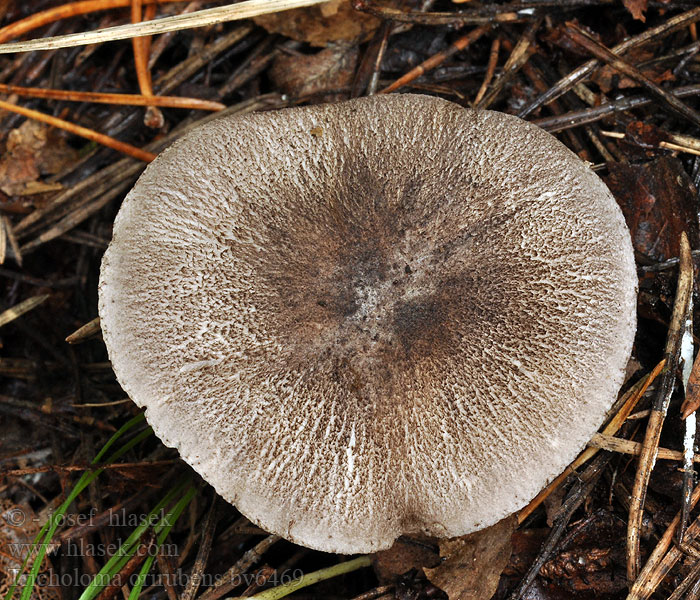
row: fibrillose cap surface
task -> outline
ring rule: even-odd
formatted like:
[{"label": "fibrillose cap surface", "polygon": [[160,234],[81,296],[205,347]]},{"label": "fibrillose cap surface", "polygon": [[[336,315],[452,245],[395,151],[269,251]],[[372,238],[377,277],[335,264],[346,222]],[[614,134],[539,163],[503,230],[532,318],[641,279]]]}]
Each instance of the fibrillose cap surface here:
[{"label": "fibrillose cap surface", "polygon": [[104,337],[119,382],[147,416],[157,435],[252,521],[301,545],[345,554],[387,548],[399,534],[421,531],[438,536],[458,536],[492,524],[523,506],[574,458],[601,424],[620,387],[635,333],[636,275],[629,233],[617,204],[603,183],[554,137],[514,117],[489,111],[474,112],[438,98],[397,95],[219,119],[194,131],[165,151],[148,167],[122,205],[101,270],[100,313]]}]

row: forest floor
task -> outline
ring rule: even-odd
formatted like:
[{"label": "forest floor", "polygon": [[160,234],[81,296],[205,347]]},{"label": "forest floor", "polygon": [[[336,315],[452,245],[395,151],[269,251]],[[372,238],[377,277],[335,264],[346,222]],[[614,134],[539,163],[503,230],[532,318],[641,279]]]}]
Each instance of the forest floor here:
[{"label": "forest floor", "polygon": [[[99,268],[119,205],[148,162],[184,130],[219,111],[263,110],[334,101],[378,93],[411,92],[436,95],[459,104],[515,114],[556,135],[606,182],[623,210],[632,234],[640,280],[638,333],[621,402],[630,401],[615,428],[592,442],[601,451],[563,478],[516,520],[456,544],[400,537],[393,549],[370,557],[371,562],[295,593],[296,598],[500,599],[627,598],[664,598],[700,598],[700,551],[693,545],[700,528],[693,506],[700,496],[691,469],[680,460],[689,416],[700,402],[695,371],[684,395],[682,340],[688,321],[699,322],[689,300],[698,290],[691,257],[679,264],[683,232],[692,250],[700,249],[698,218],[700,178],[700,5],[697,0],[538,0],[530,2],[419,0],[335,0],[320,6],[140,38],[43,51],[0,55],[0,494],[0,590],[15,598],[110,599],[121,596],[181,600],[250,596],[327,568],[345,564],[349,558],[305,549],[266,533],[246,520],[149,431],[114,377],[100,333],[97,306]],[[67,4],[59,17],[40,19],[63,0],[0,0],[0,43],[82,32],[224,5],[200,0],[97,0]],[[110,451],[121,448],[110,465],[98,452],[114,433],[135,418]],[[38,547],[32,543],[47,519],[52,528]],[[25,578],[13,589],[14,576],[24,568]],[[630,579],[630,564],[646,567]],[[653,454],[659,446],[665,453],[654,465]],[[611,441],[612,432],[629,442]]]}]

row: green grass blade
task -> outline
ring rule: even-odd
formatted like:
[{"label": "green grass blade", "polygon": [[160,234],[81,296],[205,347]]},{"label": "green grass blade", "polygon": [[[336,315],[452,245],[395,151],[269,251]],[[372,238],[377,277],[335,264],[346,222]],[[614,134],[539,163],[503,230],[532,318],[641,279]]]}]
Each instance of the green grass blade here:
[{"label": "green grass blade", "polygon": [[[32,547],[25,558],[12,585],[4,596],[4,600],[11,600],[28,563],[32,560],[32,566],[23,586],[20,600],[30,600],[38,574],[53,536],[70,506],[84,489],[98,477],[104,469],[100,468],[93,471],[87,471],[82,474],[77,483],[66,499],[51,516],[34,539]],[[140,413],[122,426],[107,442],[93,460],[92,464],[99,462],[102,457],[117,440],[133,427],[144,420],[144,414]],[[109,457],[105,462],[111,463],[143,440],[150,436],[152,432],[150,428],[135,436]],[[34,549],[38,549],[33,559],[31,559]]]},{"label": "green grass blade", "polygon": [[333,566],[310,573],[304,575],[298,579],[264,591],[250,597],[250,600],[279,600],[296,591],[303,588],[328,579],[352,572],[358,569],[367,567],[371,565],[371,559],[369,555],[365,555],[346,562],[339,563]]},{"label": "green grass blade", "polygon": [[145,420],[145,413],[141,412],[128,421],[117,431],[113,435],[105,444],[92,461],[93,464],[98,463],[106,452],[120,437],[134,426]]},{"label": "green grass blade", "polygon": [[181,494],[188,482],[184,482],[175,486],[163,497],[142,522],[135,529],[115,553],[100,570],[80,596],[78,600],[91,600],[97,596],[116,574],[118,574],[135,553],[138,547],[138,543],[151,524],[156,521],[157,515],[173,502],[176,497]]},{"label": "green grass blade", "polygon": [[[161,521],[155,528],[157,535],[156,539],[158,547],[162,545],[173,526],[189,503],[193,499],[197,492],[196,488],[190,487],[182,498],[178,502],[169,513],[166,514]],[[129,596],[129,600],[137,600],[140,594],[146,578],[152,567],[153,563],[156,558],[154,554],[149,554],[141,568],[136,582],[132,588]]]}]

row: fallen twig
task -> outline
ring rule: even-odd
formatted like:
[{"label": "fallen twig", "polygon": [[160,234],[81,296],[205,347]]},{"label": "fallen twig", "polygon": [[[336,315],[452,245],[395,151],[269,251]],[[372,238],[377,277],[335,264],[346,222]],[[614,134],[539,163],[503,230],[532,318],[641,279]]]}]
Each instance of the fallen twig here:
[{"label": "fallen twig", "polygon": [[[654,39],[662,38],[700,20],[700,8],[694,8],[686,12],[671,18],[660,25],[645,31],[620,43],[609,50],[614,54],[621,55],[632,49],[643,45]],[[519,111],[517,116],[524,118],[541,106],[547,104],[572,89],[574,85],[592,73],[600,64],[597,59],[592,59],[562,78],[549,89]]]},{"label": "fallen twig", "polygon": [[658,452],[661,430],[667,411],[674,385],[676,370],[678,366],[683,327],[688,317],[693,278],[693,268],[687,235],[683,232],[680,242],[680,267],[675,301],[664,354],[666,361],[662,374],[660,385],[652,406],[631,496],[627,537],[627,574],[630,584],[634,582],[639,574],[641,558],[639,548],[644,501],[649,480]]},{"label": "fallen twig", "polygon": [[[667,528],[649,557],[645,565],[632,585],[626,600],[645,600],[651,596],[663,579],[683,555],[683,551],[677,546],[672,544],[681,519],[681,512],[679,511]],[[700,518],[695,520],[686,530],[685,542],[688,543],[700,535]],[[693,491],[690,501],[691,508],[695,506],[700,499],[700,484]]]},{"label": "fallen twig", "polygon": [[0,84],[0,94],[16,94],[20,96],[77,102],[89,102],[106,104],[144,106],[153,106],[199,110],[214,111],[224,110],[225,105],[220,102],[175,96],[147,96],[139,94],[129,94],[50,89],[18,86],[6,84]]},{"label": "fallen twig", "polygon": [[72,47],[119,40],[207,26],[214,24],[252,18],[252,17],[318,4],[328,0],[245,0],[239,3],[197,11],[191,13],[175,15],[156,20],[144,21],[134,24],[123,25],[82,33],[43,38],[24,42],[16,42],[0,45],[0,54]]},{"label": "fallen twig", "polygon": [[675,96],[668,93],[632,65],[618,56],[603,45],[599,43],[573,24],[569,23],[566,28],[566,35],[575,43],[588,51],[598,59],[608,64],[614,69],[636,81],[670,110],[697,126],[700,126],[700,114]]},{"label": "fallen twig", "polygon": [[390,85],[379,92],[382,94],[392,92],[412,82],[425,73],[437,67],[448,58],[458,52],[463,50],[482,36],[489,30],[489,26],[485,26],[476,28],[452,43],[448,49],[432,56],[402,76]]},{"label": "fallen twig", "polygon": [[0,99],[0,110],[7,110],[67,131],[118,151],[131,157],[146,162],[150,162],[155,158],[155,154],[140,149],[130,144],[115,139],[90,129],[38,111],[15,105]]}]

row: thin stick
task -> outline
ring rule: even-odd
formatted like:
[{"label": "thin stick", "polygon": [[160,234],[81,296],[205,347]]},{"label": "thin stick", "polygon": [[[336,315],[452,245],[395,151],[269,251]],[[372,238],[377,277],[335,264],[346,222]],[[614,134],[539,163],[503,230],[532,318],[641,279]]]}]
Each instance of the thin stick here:
[{"label": "thin stick", "polygon": [[100,324],[100,318],[96,317],[76,330],[65,338],[65,341],[70,344],[75,344],[80,343],[100,332],[101,329]]},{"label": "thin stick", "polygon": [[113,469],[117,470],[132,469],[157,468],[177,463],[176,459],[171,460],[149,461],[115,464],[64,465],[50,465],[39,467],[12,469],[0,471],[0,476],[8,475],[21,476],[40,473],[61,472],[83,472],[93,470],[97,468],[102,469]]},{"label": "thin stick", "polygon": [[45,294],[31,297],[0,313],[0,327],[1,327],[13,321],[19,317],[37,307],[49,298],[49,294]]},{"label": "thin stick", "polygon": [[[651,98],[642,95],[628,97],[615,101],[592,107],[543,118],[533,119],[531,122],[552,133],[598,121],[611,114],[645,106],[653,102]],[[668,91],[678,97],[694,96],[700,94],[700,85],[684,86]]]},{"label": "thin stick", "polygon": [[[596,433],[588,443],[590,447],[628,455],[637,456],[641,455],[643,444],[634,441],[603,434]],[[685,452],[659,447],[657,458],[659,460],[666,460],[685,461]],[[700,454],[691,454],[691,462],[700,462]]]},{"label": "thin stick", "polygon": [[8,242],[7,235],[7,230],[4,221],[0,218],[0,265],[4,264],[6,258]]},{"label": "thin stick", "polygon": [[217,600],[236,587],[242,573],[246,572],[255,564],[260,561],[265,552],[273,545],[281,539],[279,535],[269,535],[255,546],[244,553],[242,557],[231,567],[227,571],[222,578],[200,596],[198,600]]},{"label": "thin stick", "polygon": [[[134,37],[132,40],[132,48],[134,56],[134,61],[136,73],[140,91],[143,96],[152,97],[153,93],[151,74],[148,65],[148,59],[150,51],[151,39],[149,35],[142,37]],[[136,24],[142,22],[142,4],[143,0],[131,0],[131,15],[132,23]],[[156,5],[148,5],[149,12],[153,13]],[[150,13],[150,16],[146,16],[146,20],[151,20],[155,15]]]},{"label": "thin stick", "polygon": [[491,46],[487,68],[484,79],[476,96],[473,104],[476,105],[481,101],[494,75],[498,60],[501,41],[501,37],[496,37],[493,41]]},{"label": "thin stick", "polygon": [[374,95],[377,91],[379,84],[379,80],[381,71],[381,67],[388,44],[389,38],[394,28],[392,25],[384,23],[381,29],[381,38],[374,57],[372,72],[366,88],[367,92],[367,95]]},{"label": "thin stick", "polygon": [[88,32],[43,38],[24,42],[18,42],[0,45],[0,54],[72,47],[132,38],[212,25],[213,24],[252,18],[256,16],[284,11],[301,7],[319,4],[328,0],[244,0],[243,2],[202,10],[187,14],[181,14],[138,23],[116,26]]},{"label": "thin stick", "polygon": [[700,151],[696,149],[691,147],[673,143],[669,142],[663,142],[663,141],[658,144],[660,148],[666,149],[674,151],[681,152],[694,155],[696,156],[700,156]]},{"label": "thin stick", "polygon": [[40,112],[35,110],[15,105],[5,101],[0,100],[0,110],[4,109],[8,111],[23,115],[27,117],[65,130],[77,135],[111,148],[129,156],[145,162],[150,162],[155,159],[156,155],[92,130]]},{"label": "thin stick", "polygon": [[[152,36],[145,36],[132,38],[132,48],[136,73],[140,91],[142,95],[148,98],[154,96],[149,61]],[[144,20],[152,20],[156,14],[156,5],[152,4],[147,6],[142,13],[142,0],[132,0],[131,11],[132,23],[138,23]],[[148,127],[159,129],[164,125],[164,118],[160,109],[154,106],[149,106],[145,113],[144,124]]]},{"label": "thin stick", "polygon": [[694,582],[686,596],[686,600],[700,600],[700,578],[698,580]]},{"label": "thin stick", "polygon": [[[655,144],[649,144],[647,147],[651,146],[671,150],[692,154],[697,156],[700,155],[700,140],[688,136],[684,136],[667,132],[660,130],[660,132],[667,136],[673,142],[660,141]],[[617,139],[626,139],[627,137],[625,133],[601,130],[601,135]]]},{"label": "thin stick", "polygon": [[390,85],[379,92],[381,94],[390,93],[412,82],[427,72],[437,67],[448,58],[458,52],[463,50],[482,36],[490,29],[488,26],[482,26],[471,31],[454,42],[450,46],[447,50],[437,53],[399,78]]},{"label": "thin stick", "polygon": [[354,6],[356,10],[362,11],[381,19],[393,21],[397,23],[408,23],[420,25],[484,25],[496,23],[506,23],[520,21],[523,17],[519,16],[517,11],[527,9],[529,5],[523,4],[523,8],[516,8],[512,5],[498,5],[496,10],[480,11],[436,12],[427,13],[419,11],[406,11],[386,6],[376,6],[364,0],[354,0]]},{"label": "thin stick", "polygon": [[90,403],[76,404],[74,403],[70,406],[77,408],[104,408],[126,404],[134,402],[129,398],[124,399],[115,401],[98,403]]},{"label": "thin stick", "polygon": [[224,104],[212,101],[175,96],[154,96],[148,97],[138,94],[129,94],[75,91],[27,87],[5,84],[0,84],[0,94],[15,94],[28,97],[78,102],[89,102],[107,104],[142,106],[155,106],[198,110],[219,111],[225,108]]},{"label": "thin stick", "polygon": [[680,266],[675,301],[664,354],[666,361],[662,374],[661,383],[653,404],[648,423],[631,496],[627,536],[627,575],[630,585],[636,580],[639,573],[641,559],[639,549],[643,510],[647,487],[658,452],[660,434],[673,390],[676,370],[679,362],[682,329],[688,317],[689,301],[693,285],[693,268],[688,239],[684,231],[680,240]]},{"label": "thin stick", "polygon": [[688,589],[700,578],[700,561],[697,561],[693,566],[687,575],[668,598],[668,600],[680,600]]},{"label": "thin stick", "polygon": [[614,69],[636,81],[670,110],[689,121],[696,126],[700,126],[700,114],[675,96],[669,94],[631,64],[617,56],[607,48],[592,38],[573,24],[569,23],[566,28],[566,35],[575,43],[588,51],[600,60],[608,64]]},{"label": "thin stick", "polygon": [[204,527],[203,533],[198,552],[184,591],[180,600],[193,600],[198,590],[202,580],[202,574],[206,566],[213,540],[217,519],[218,508],[217,503],[218,496],[214,494]]},{"label": "thin stick", "polygon": [[[683,551],[677,546],[671,544],[681,520],[681,512],[679,511],[667,528],[649,557],[639,576],[631,587],[627,600],[645,600],[651,596],[663,579],[683,555]],[[690,538],[696,538],[700,533],[700,522],[697,518],[688,528],[686,532],[686,544]],[[700,499],[700,484],[693,491],[690,502],[690,508],[694,507]]]},{"label": "thin stick", "polygon": [[505,63],[501,73],[494,83],[492,87],[475,106],[475,108],[485,109],[492,104],[507,82],[522,68],[529,58],[534,37],[542,22],[541,18],[535,20],[526,30],[516,44]]},{"label": "thin stick", "polygon": [[410,10],[406,11],[391,7],[378,5],[366,0],[354,0],[353,6],[357,10],[366,12],[378,18],[399,23],[407,23],[421,25],[476,25],[483,24],[504,23],[530,19],[538,9],[553,7],[560,9],[572,9],[580,7],[610,4],[615,0],[537,0],[533,2],[516,2],[504,4],[487,4],[471,10],[444,12],[424,12],[420,10]]},{"label": "thin stick", "polygon": [[12,251],[15,261],[20,268],[23,263],[23,259],[15,231],[12,223],[7,215],[2,215],[1,219],[4,226],[7,242],[9,242],[9,246]]},{"label": "thin stick", "polygon": [[[128,7],[132,0],[80,0],[82,1],[68,3],[35,13],[25,18],[10,24],[0,29],[0,43],[7,42],[33,30],[63,19],[99,11]],[[187,0],[143,0],[144,4],[175,2],[183,2]]]}]

